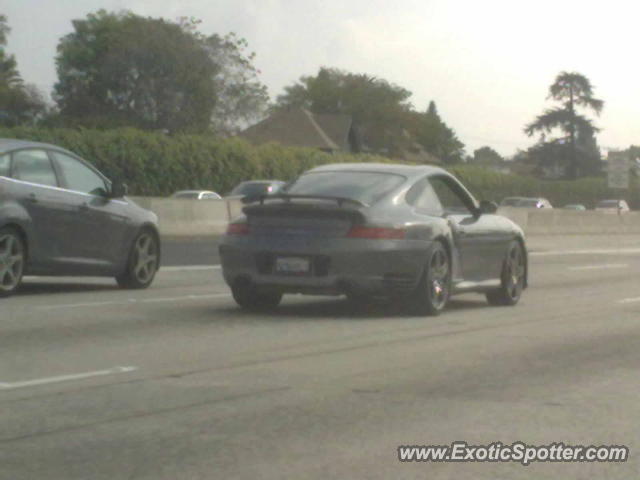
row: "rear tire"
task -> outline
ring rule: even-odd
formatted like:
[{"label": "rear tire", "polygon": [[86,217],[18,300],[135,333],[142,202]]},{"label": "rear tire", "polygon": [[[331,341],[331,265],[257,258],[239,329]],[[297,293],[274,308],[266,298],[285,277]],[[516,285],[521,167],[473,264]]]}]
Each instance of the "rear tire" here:
[{"label": "rear tire", "polygon": [[253,285],[250,282],[238,281],[232,286],[232,294],[234,299],[239,306],[244,309],[257,311],[274,309],[280,304],[283,294],[276,292],[261,292]]},{"label": "rear tire", "polygon": [[448,254],[444,246],[441,242],[435,242],[421,279],[416,289],[411,295],[409,299],[409,306],[412,312],[419,314],[431,316],[438,316],[444,309],[449,299],[451,290],[451,262]]},{"label": "rear tire", "polygon": [[20,287],[25,267],[26,259],[26,246],[19,232],[13,228],[10,227],[0,228],[0,297],[7,297],[13,294]]},{"label": "rear tire", "polygon": [[521,245],[518,241],[513,241],[509,246],[506,257],[503,263],[501,277],[501,284],[500,288],[486,293],[486,297],[489,304],[496,306],[512,306],[517,304],[524,288],[525,272],[525,257],[523,249]]},{"label": "rear tire", "polygon": [[363,294],[347,293],[346,296],[348,302],[352,305],[357,307],[361,307],[367,305],[371,303],[372,299],[371,297]]},{"label": "rear tire", "polygon": [[159,259],[160,245],[157,237],[151,230],[145,229],[139,233],[134,242],[129,255],[125,272],[115,278],[120,288],[129,289],[144,289],[149,287],[153,281],[159,266]]}]

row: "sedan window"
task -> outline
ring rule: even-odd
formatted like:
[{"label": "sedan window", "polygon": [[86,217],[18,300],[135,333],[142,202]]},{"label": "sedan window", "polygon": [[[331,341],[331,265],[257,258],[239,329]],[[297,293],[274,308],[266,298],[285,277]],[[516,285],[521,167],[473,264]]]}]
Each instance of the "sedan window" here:
[{"label": "sedan window", "polygon": [[89,194],[105,196],[107,192],[104,179],[91,169],[76,159],[59,152],[51,152],[57,163],[62,173],[68,189]]},{"label": "sedan window", "polygon": [[406,202],[420,210],[422,212],[430,215],[441,216],[443,213],[443,208],[438,197],[435,193],[428,180],[426,178],[417,182],[407,193],[405,197]]},{"label": "sedan window", "polygon": [[462,196],[460,192],[456,191],[445,178],[437,177],[432,177],[430,182],[446,214],[468,214],[472,213],[469,208],[466,201]]},{"label": "sedan window", "polygon": [[13,177],[19,180],[36,184],[51,186],[58,186],[57,179],[50,160],[46,152],[42,150],[23,150],[13,153]]},{"label": "sedan window", "polygon": [[0,155],[0,176],[6,176],[8,177],[10,173],[10,155],[8,154],[3,154],[5,155]]}]

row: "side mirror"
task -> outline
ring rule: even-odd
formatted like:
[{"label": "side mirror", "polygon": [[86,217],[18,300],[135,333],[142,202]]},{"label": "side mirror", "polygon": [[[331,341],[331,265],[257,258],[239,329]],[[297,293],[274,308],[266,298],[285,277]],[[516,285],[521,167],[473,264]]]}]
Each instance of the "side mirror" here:
[{"label": "side mirror", "polygon": [[481,202],[480,200],[479,210],[480,214],[494,214],[498,211],[498,206],[495,202],[491,201],[483,200]]},{"label": "side mirror", "polygon": [[111,186],[111,190],[108,198],[115,198],[113,199],[121,198],[127,195],[128,191],[127,185],[119,181],[114,181]]}]

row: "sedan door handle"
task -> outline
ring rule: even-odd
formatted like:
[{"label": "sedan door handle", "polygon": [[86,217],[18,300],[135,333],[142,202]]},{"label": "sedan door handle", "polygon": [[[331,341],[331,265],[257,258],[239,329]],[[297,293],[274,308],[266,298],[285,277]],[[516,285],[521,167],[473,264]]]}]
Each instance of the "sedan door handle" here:
[{"label": "sedan door handle", "polygon": [[79,209],[81,212],[85,212],[89,211],[89,206],[87,202],[83,202],[79,207]]},{"label": "sedan door handle", "polygon": [[37,196],[33,193],[32,193],[28,195],[28,201],[32,203],[38,203],[38,201]]},{"label": "sedan door handle", "polygon": [[467,233],[468,232],[464,229],[460,228],[457,231],[457,233],[461,236],[465,236]]}]

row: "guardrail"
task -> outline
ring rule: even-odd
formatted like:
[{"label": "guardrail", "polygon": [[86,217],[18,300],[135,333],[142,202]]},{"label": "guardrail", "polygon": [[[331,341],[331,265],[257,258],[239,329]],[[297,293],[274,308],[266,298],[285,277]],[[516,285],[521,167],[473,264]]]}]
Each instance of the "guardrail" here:
[{"label": "guardrail", "polygon": [[[131,197],[135,202],[157,214],[159,218],[160,233],[164,236],[181,237],[204,236],[218,236],[224,232],[229,221],[241,213],[242,205],[239,199],[205,200],[201,201],[153,197]],[[593,211],[576,211],[556,209],[547,210],[543,209],[500,208],[498,213],[509,218],[522,227],[527,235],[582,234],[588,235],[601,234],[640,234],[640,212],[631,212],[620,215]]]}]

